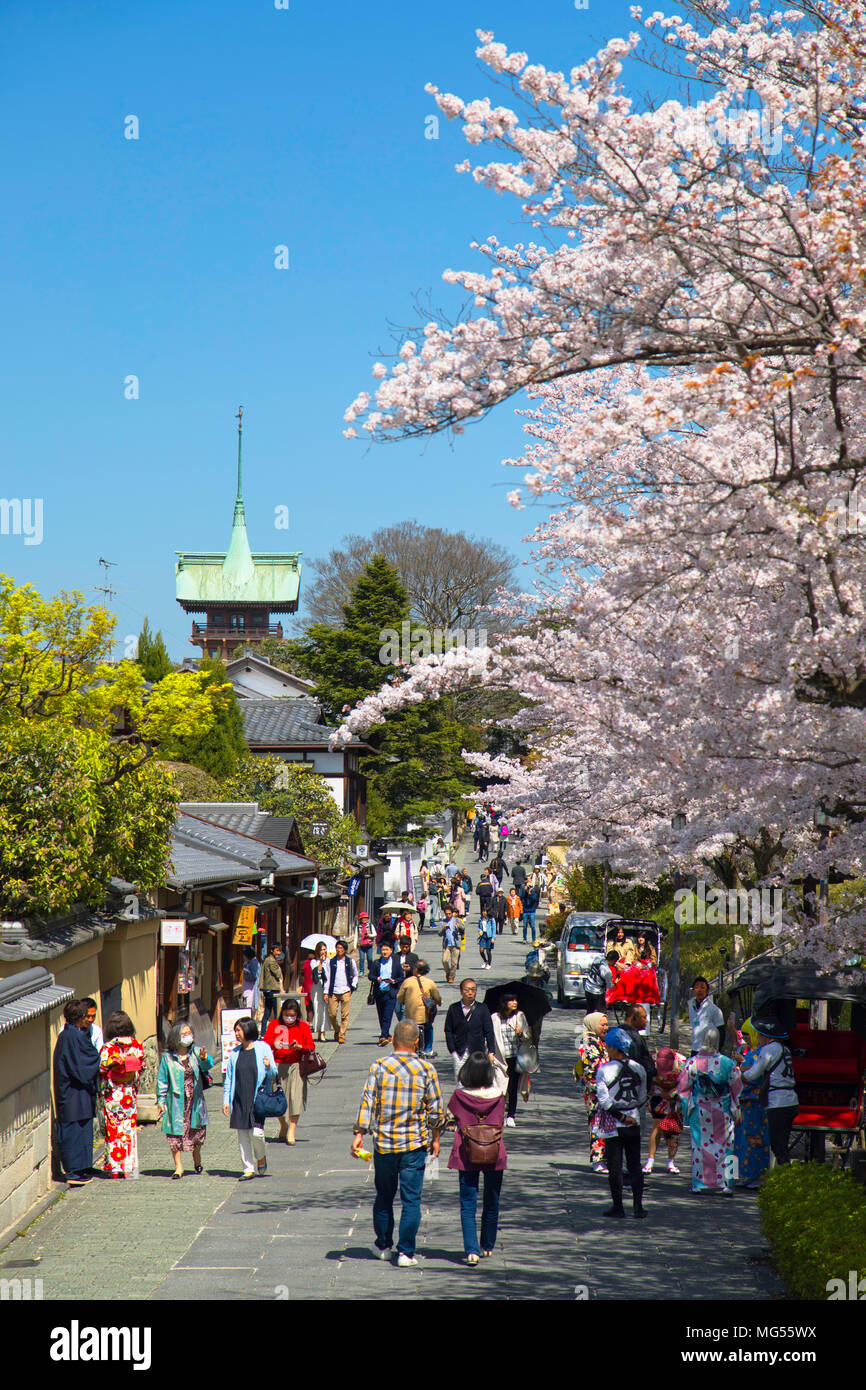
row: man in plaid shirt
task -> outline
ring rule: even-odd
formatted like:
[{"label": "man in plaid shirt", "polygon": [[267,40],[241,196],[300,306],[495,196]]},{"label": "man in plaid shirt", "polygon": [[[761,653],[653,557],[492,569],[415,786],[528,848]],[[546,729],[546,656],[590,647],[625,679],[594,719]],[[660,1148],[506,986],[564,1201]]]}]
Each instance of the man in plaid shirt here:
[{"label": "man in plaid shirt", "polygon": [[438,1157],[441,1131],[445,1116],[436,1070],[417,1055],[421,1029],[409,1020],[399,1022],[393,1034],[393,1055],[376,1060],[370,1068],[355,1126],[351,1148],[353,1155],[361,1148],[363,1134],[369,1131],[373,1135],[376,1196],[373,1211],[376,1256],[384,1261],[390,1258],[394,1229],[393,1205],[399,1181],[402,1208],[396,1262],[401,1268],[416,1265],[415,1244],[421,1217],[421,1196],[428,1150]]}]

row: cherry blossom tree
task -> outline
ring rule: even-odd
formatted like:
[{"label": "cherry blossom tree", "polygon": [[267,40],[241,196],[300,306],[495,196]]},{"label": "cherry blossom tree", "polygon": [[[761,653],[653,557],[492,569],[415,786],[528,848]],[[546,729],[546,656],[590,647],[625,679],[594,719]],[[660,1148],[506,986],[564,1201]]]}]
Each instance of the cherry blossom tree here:
[{"label": "cherry blossom tree", "polygon": [[[527,454],[508,463],[526,470],[525,489],[552,508],[532,537],[547,580],[524,600],[524,629],[494,652],[457,652],[423,662],[349,714],[343,730],[357,734],[402,705],[481,679],[510,685],[528,702],[513,721],[535,751],[526,764],[473,757],[481,772],[506,779],[503,797],[512,821],[537,843],[565,834],[582,859],[604,859],[649,881],[673,864],[766,883],[825,876],[830,866],[861,874],[866,860],[864,549],[858,498],[864,466],[864,365],[866,29],[862,7],[808,3],[769,14],[754,3],[742,14],[711,2],[683,6],[690,19],[657,15],[566,77],[534,65],[482,33],[478,54],[526,112],[436,93],[442,111],[463,121],[468,142],[500,145],[511,158],[475,168],[476,180],[515,197],[543,236],[531,244],[478,246],[490,272],[445,272],[472,297],[475,314],[450,326],[432,323],[403,345],[391,371],[377,363],[375,400],[361,395],[346,415],[378,439],[453,428],[528,388]],[[621,88],[621,60],[629,54],[663,63],[697,83],[706,99],[639,112]],[[829,967],[864,951],[864,919],[855,912],[821,923],[788,923],[801,948]],[[840,821],[831,837],[814,831],[818,805]],[[671,819],[682,810],[688,827],[674,835]]]}]

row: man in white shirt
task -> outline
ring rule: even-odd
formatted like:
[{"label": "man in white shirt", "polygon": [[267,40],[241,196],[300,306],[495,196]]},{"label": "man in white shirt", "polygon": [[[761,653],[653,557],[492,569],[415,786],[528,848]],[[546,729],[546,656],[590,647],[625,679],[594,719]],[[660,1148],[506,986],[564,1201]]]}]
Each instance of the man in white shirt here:
[{"label": "man in white shirt", "polygon": [[[340,1044],[344,1043],[349,1020],[351,995],[358,986],[358,970],[354,963],[347,955],[345,941],[338,939],[335,945],[335,955],[330,962],[324,992],[330,1023],[334,1030],[334,1040]],[[338,1004],[340,1009],[340,1020],[338,1025],[337,1018]]]},{"label": "man in white shirt", "polygon": [[88,1010],[85,1022],[93,1046],[100,1052],[104,1044],[103,1031],[96,1022],[97,1006],[96,1002],[93,998],[87,997],[82,999]]},{"label": "man in white shirt", "polygon": [[722,1030],[725,1024],[721,1010],[714,1004],[710,994],[708,981],[703,977],[696,977],[692,984],[693,998],[688,1001],[688,1010],[692,1031],[691,1055],[695,1055],[702,1048],[704,1031],[710,1027]]}]

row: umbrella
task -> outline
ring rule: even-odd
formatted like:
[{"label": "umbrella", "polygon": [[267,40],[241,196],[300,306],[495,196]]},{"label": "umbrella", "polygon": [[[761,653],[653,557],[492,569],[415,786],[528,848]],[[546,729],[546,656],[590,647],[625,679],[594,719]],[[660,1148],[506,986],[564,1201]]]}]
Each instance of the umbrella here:
[{"label": "umbrella", "polygon": [[336,939],[331,936],[323,934],[311,934],[304,938],[300,943],[300,948],[314,951],[320,943],[324,943],[328,948],[330,954],[335,954],[335,945]]},{"label": "umbrella", "polygon": [[485,992],[484,1002],[492,1013],[498,1010],[500,1000],[503,994],[513,994],[518,999],[518,1007],[524,1014],[530,1027],[540,1021],[552,1008],[545,991],[522,981],[512,981],[505,984],[492,987]]},{"label": "umbrella", "polygon": [[381,913],[397,913],[406,912],[413,913],[420,916],[420,911],[413,903],[395,902],[384,903],[381,909]]}]

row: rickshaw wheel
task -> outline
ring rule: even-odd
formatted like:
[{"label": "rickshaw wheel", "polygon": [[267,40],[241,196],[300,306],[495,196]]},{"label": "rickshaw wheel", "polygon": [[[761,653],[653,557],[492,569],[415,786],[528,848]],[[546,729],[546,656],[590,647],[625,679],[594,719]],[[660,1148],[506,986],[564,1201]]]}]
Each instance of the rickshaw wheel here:
[{"label": "rickshaw wheel", "polygon": [[826,1133],[823,1131],[809,1130],[807,1138],[807,1161],[812,1162],[818,1162],[822,1163],[826,1161]]}]

